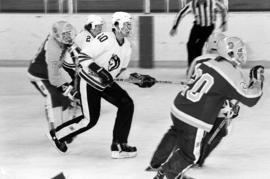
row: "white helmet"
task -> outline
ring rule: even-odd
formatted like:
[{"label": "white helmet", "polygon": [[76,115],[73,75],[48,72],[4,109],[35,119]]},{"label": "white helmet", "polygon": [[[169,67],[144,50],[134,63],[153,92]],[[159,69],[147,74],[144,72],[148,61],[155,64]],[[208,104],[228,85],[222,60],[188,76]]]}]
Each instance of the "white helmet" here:
[{"label": "white helmet", "polygon": [[213,50],[217,50],[218,46],[217,48],[217,43],[222,39],[226,37],[223,33],[219,32],[216,32],[212,33],[208,39],[206,46],[207,44],[207,51]]},{"label": "white helmet", "polygon": [[94,29],[96,25],[103,25],[104,23],[103,17],[102,19],[100,16],[94,15],[89,15],[87,18],[86,24],[84,25],[88,25],[91,24],[92,28],[93,29]]},{"label": "white helmet", "polygon": [[104,22],[103,18],[99,17],[101,16],[93,15],[89,15],[87,18],[87,19],[86,23],[84,27],[87,31],[91,32],[93,36],[96,36],[102,32]]},{"label": "white helmet", "polygon": [[55,39],[59,42],[65,44],[72,44],[74,37],[75,39],[76,34],[76,30],[69,22],[61,20],[54,23],[52,27],[52,34]]},{"label": "white helmet", "polygon": [[[119,26],[119,30],[123,32],[125,30],[129,32],[131,31],[131,24],[132,18],[130,14],[125,12],[115,12],[112,16],[112,25],[114,29],[117,29],[116,26],[117,23]],[[126,23],[130,24],[128,28],[125,24]]]},{"label": "white helmet", "polygon": [[218,54],[226,59],[235,63],[238,65],[245,64],[247,60],[247,52],[246,47],[244,43],[240,38],[236,37],[225,37],[218,42]]}]

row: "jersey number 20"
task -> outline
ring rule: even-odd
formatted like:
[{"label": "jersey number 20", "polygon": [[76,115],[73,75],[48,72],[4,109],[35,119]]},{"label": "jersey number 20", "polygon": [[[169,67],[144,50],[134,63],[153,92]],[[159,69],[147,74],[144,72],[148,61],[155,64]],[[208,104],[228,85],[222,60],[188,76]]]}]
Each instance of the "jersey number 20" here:
[{"label": "jersey number 20", "polygon": [[206,73],[204,74],[202,74],[202,75],[195,83],[191,89],[187,90],[186,97],[193,102],[198,102],[202,97],[205,93],[207,93],[214,83],[214,79],[210,74]]}]

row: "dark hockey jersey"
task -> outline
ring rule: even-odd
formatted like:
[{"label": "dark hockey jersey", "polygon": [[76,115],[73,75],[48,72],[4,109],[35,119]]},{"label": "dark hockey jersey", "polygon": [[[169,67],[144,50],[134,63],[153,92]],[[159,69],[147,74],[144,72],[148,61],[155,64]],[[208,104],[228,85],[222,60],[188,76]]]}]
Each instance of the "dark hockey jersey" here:
[{"label": "dark hockey jersey", "polygon": [[72,80],[68,73],[62,68],[63,64],[63,58],[66,51],[65,47],[61,47],[61,44],[56,41],[51,35],[48,35],[47,37],[40,47],[36,55],[31,62],[29,66],[28,71],[31,76],[36,77],[41,79],[45,79],[49,80],[51,84],[57,87],[58,87],[65,83],[70,83]]},{"label": "dark hockey jersey", "polygon": [[171,109],[171,113],[180,120],[185,122],[192,126],[203,129],[207,131],[210,131],[215,120],[223,104],[226,99],[235,99],[248,106],[252,106],[256,104],[262,95],[262,91],[257,89],[248,89],[247,84],[241,72],[238,68],[235,68],[232,64],[225,60],[218,61],[215,59],[214,59],[198,64],[195,68],[195,70],[190,80],[183,90],[179,92],[175,99]]},{"label": "dark hockey jersey", "polygon": [[43,79],[48,79],[48,73],[46,60],[45,53],[46,55],[45,44],[47,43],[49,36],[49,34],[47,37],[41,45],[36,53],[36,54],[32,60],[31,61],[28,70],[29,73],[34,76]]}]

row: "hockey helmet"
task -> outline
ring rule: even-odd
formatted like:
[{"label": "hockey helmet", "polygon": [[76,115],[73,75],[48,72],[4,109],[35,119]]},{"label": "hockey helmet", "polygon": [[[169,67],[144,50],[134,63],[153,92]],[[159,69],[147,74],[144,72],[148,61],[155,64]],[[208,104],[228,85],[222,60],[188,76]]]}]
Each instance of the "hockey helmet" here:
[{"label": "hockey helmet", "polygon": [[85,25],[85,29],[89,31],[90,33],[90,30],[93,34],[95,36],[101,33],[102,31],[102,27],[103,29],[104,22],[103,18],[99,17],[101,16],[95,15],[89,15],[87,18],[87,20]]},{"label": "hockey helmet", "polygon": [[52,27],[52,36],[59,42],[65,44],[72,44],[73,41],[76,35],[76,30],[69,22],[62,20],[54,23]]},{"label": "hockey helmet", "polygon": [[222,39],[226,37],[223,33],[219,32],[215,32],[213,33],[212,33],[208,39],[206,46],[207,46],[207,51],[213,50],[217,50],[217,45],[218,41],[220,41]]},{"label": "hockey helmet", "polygon": [[247,60],[247,52],[246,47],[244,43],[240,38],[236,37],[225,37],[219,41],[217,46],[218,50],[218,54],[223,57],[232,62],[236,63],[238,66],[242,64],[245,64]]},{"label": "hockey helmet", "polygon": [[[132,17],[129,13],[123,12],[115,12],[112,16],[112,24],[113,28],[125,34],[129,34],[130,31],[131,33],[132,27],[131,20],[132,22]],[[116,27],[118,24],[118,28]]]}]

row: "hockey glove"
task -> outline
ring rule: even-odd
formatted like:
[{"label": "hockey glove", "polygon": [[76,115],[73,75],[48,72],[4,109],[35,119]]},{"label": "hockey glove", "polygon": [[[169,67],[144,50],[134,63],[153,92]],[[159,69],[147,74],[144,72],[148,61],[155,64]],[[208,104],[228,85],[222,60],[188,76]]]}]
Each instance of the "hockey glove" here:
[{"label": "hockey glove", "polygon": [[260,65],[258,65],[253,67],[252,67],[249,73],[250,82],[249,84],[249,88],[254,86],[255,85],[260,85],[262,90],[263,86],[264,78],[264,67]]},{"label": "hockey glove", "polygon": [[229,100],[225,100],[225,101],[222,108],[221,109],[218,115],[219,118],[222,118],[233,119],[237,117],[240,109],[240,106],[238,104],[234,104]]},{"label": "hockey glove", "polygon": [[108,85],[110,86],[113,82],[113,78],[109,72],[102,67],[101,67],[94,62],[89,65],[89,69],[100,77],[101,81],[104,85]]},{"label": "hockey glove", "polygon": [[156,79],[148,75],[144,75],[136,73],[131,73],[129,78],[131,81],[133,83],[139,86],[140,87],[145,88],[149,88],[153,86],[156,82]]}]

